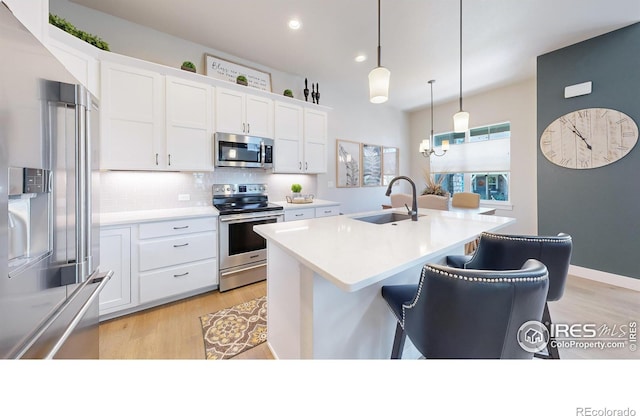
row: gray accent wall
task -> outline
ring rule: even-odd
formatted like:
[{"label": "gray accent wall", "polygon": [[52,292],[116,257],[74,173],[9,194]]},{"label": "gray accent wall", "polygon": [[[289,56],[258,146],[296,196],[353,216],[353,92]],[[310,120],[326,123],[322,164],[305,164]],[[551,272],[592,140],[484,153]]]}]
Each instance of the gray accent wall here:
[{"label": "gray accent wall", "polygon": [[[623,159],[601,168],[578,170],[568,169],[552,164],[541,153],[539,143],[542,132],[553,120],[566,113],[580,109],[597,107],[610,108],[626,113],[640,126],[640,22],[574,45],[539,56],[537,60],[537,130],[538,230],[540,235],[552,235],[562,232],[572,234],[574,243],[572,265],[640,279],[640,144],[636,145]],[[564,87],[588,81],[593,83],[592,94],[564,99]]]}]

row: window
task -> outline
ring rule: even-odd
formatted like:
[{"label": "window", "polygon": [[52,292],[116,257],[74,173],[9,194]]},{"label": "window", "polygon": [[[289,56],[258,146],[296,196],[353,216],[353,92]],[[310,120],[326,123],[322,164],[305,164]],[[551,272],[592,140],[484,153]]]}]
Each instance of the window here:
[{"label": "window", "polygon": [[451,194],[458,192],[472,192],[480,194],[481,200],[502,203],[497,201],[509,202],[510,146],[510,123],[506,122],[492,125],[474,128],[465,133],[455,133],[451,132],[434,135],[434,146],[440,146],[443,140],[448,140],[451,145],[449,150],[445,156],[431,159],[431,170],[434,174],[435,181]]}]

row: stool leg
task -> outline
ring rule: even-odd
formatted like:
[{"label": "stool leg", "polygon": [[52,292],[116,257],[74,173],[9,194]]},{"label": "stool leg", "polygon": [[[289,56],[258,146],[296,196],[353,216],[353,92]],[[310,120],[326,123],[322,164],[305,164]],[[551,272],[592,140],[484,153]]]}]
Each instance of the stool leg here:
[{"label": "stool leg", "polygon": [[550,359],[560,359],[559,352],[556,345],[555,341],[555,337],[552,335],[551,324],[552,323],[548,307],[548,303],[545,303],[545,306],[542,319],[542,322],[545,326],[549,332],[549,341],[546,348],[547,350],[547,354],[537,353],[533,355],[537,358]]},{"label": "stool leg", "polygon": [[398,321],[396,329],[393,346],[392,348],[391,359],[401,359],[404,346],[406,338],[406,335],[402,327]]}]

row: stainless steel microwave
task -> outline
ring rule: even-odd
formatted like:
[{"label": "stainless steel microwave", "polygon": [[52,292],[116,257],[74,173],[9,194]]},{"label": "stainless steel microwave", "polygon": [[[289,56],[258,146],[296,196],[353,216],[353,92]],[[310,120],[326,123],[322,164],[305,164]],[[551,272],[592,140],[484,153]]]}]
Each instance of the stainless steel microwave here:
[{"label": "stainless steel microwave", "polygon": [[268,138],[217,132],[214,136],[215,143],[214,148],[214,158],[216,167],[228,167],[259,168],[268,169],[273,167],[273,154],[274,140]]}]

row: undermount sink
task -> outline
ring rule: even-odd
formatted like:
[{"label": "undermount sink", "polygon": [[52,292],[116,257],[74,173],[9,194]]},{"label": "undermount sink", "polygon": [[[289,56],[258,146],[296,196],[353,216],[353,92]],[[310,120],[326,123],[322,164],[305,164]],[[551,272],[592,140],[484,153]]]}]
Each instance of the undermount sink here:
[{"label": "undermount sink", "polygon": [[[376,224],[384,224],[407,220],[411,220],[411,215],[395,212],[391,212],[389,213],[384,213],[363,217],[354,217],[353,219],[357,220],[371,223]],[[418,217],[425,216],[420,214],[419,214]]]}]

